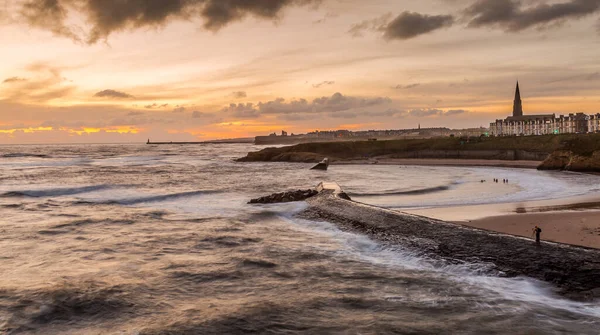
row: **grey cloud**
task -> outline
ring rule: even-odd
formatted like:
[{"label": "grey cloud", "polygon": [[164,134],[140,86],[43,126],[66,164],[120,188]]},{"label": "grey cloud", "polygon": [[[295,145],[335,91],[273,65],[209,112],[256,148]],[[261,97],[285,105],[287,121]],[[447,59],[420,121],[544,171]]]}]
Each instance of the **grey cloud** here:
[{"label": "grey cloud", "polygon": [[252,103],[248,103],[244,104],[240,103],[241,104],[231,104],[227,107],[221,110],[221,113],[227,113],[235,117],[242,118],[256,118],[260,116],[260,113]]},{"label": "grey cloud", "polygon": [[371,107],[391,103],[391,99],[386,97],[366,98],[362,98],[346,96],[338,92],[329,97],[323,97],[315,99],[311,102],[304,99],[295,100],[288,102],[281,98],[276,100],[258,104],[258,108],[261,113],[270,114],[308,113],[321,113],[325,112],[332,113],[358,108]]},{"label": "grey cloud", "polygon": [[404,11],[393,19],[391,14],[386,14],[378,18],[370,20],[366,20],[352,26],[349,31],[350,34],[356,37],[362,36],[365,31],[373,31],[383,33],[383,37],[388,40],[404,40],[414,38],[434,31],[443,28],[449,27],[453,25],[456,19],[451,15],[427,15],[414,12]]},{"label": "grey cloud", "polygon": [[131,95],[123,92],[110,89],[108,89],[95,93],[94,97],[101,98],[105,98],[126,99],[130,99],[135,97]]},{"label": "grey cloud", "polygon": [[145,105],[144,108],[149,109],[156,109],[165,108],[169,106],[169,104],[168,103],[164,104],[160,104],[154,103],[153,104]]},{"label": "grey cloud", "polygon": [[596,80],[600,79],[600,72],[596,72],[585,76],[585,80]]},{"label": "grey cloud", "polygon": [[457,109],[453,110],[449,110],[442,114],[445,116],[452,116],[464,114],[468,113],[468,111],[461,109]]},{"label": "grey cloud", "polygon": [[401,89],[410,89],[415,88],[421,85],[419,84],[421,83],[413,83],[415,84],[402,85],[398,85],[393,88],[400,90]]},{"label": "grey cloud", "polygon": [[439,29],[452,26],[455,20],[453,16],[449,15],[426,15],[414,12],[406,11],[402,13],[383,28],[384,38],[391,40],[396,39],[404,40],[414,38],[421,35],[432,32]]},{"label": "grey cloud", "polygon": [[375,31],[382,30],[389,22],[392,17],[392,13],[388,13],[384,15],[375,19],[365,20],[359,23],[352,25],[348,33],[355,37],[361,37],[365,31]]},{"label": "grey cloud", "polygon": [[315,84],[312,85],[313,88],[319,88],[326,85],[334,85],[335,83],[335,81],[325,81]]},{"label": "grey cloud", "polygon": [[[204,28],[211,31],[216,31],[233,22],[241,20],[250,15],[260,19],[275,20],[280,18],[284,9],[291,6],[317,5],[320,0],[163,0],[19,0],[16,14],[20,16],[24,22],[34,27],[48,30],[57,35],[92,44],[108,37],[115,32],[134,29],[163,26],[174,20],[188,20],[198,18],[202,20]],[[70,11],[85,18],[89,29],[83,29],[67,25]]]},{"label": "grey cloud", "polygon": [[530,6],[524,6],[523,2],[514,0],[478,0],[464,11],[469,27],[483,27],[488,26],[495,27],[499,27],[507,31],[518,31],[533,27],[543,27],[552,24],[561,23],[565,20],[570,19],[576,19],[591,15],[600,11],[600,0],[573,0],[557,3],[538,2]]},{"label": "grey cloud", "polygon": [[[276,115],[287,120],[297,119],[303,119],[298,115],[305,114],[327,113],[331,114],[348,111],[361,108],[373,107],[388,104],[393,101],[386,97],[365,98],[346,96],[340,93],[336,93],[331,96],[318,98],[311,101],[304,99],[298,99],[287,101],[282,98],[256,104],[250,103],[231,104],[220,111],[220,113],[239,118],[257,118],[263,115],[271,114]],[[291,115],[295,115],[295,117],[286,117]]]},{"label": "grey cloud", "polygon": [[194,111],[191,113],[191,117],[194,119],[210,119],[215,117],[215,115],[210,113],[202,112],[198,111]]},{"label": "grey cloud", "polygon": [[454,116],[462,114],[468,113],[468,111],[460,109],[450,110],[444,111],[440,109],[430,108],[421,108],[417,109],[413,109],[405,113],[410,116],[417,117],[421,117],[444,116]]},{"label": "grey cloud", "polygon": [[11,77],[4,80],[3,83],[9,83],[22,82],[27,80],[28,79],[17,77]]},{"label": "grey cloud", "polygon": [[181,113],[185,112],[186,108],[182,106],[177,106],[179,107],[174,108],[172,112],[175,113]]},{"label": "grey cloud", "polygon": [[438,116],[444,113],[442,112],[444,111],[437,109],[413,109],[408,112],[408,115],[415,117],[425,117]]},{"label": "grey cloud", "polygon": [[232,95],[235,99],[240,99],[247,98],[247,93],[244,91],[235,91],[237,92],[233,92]]}]

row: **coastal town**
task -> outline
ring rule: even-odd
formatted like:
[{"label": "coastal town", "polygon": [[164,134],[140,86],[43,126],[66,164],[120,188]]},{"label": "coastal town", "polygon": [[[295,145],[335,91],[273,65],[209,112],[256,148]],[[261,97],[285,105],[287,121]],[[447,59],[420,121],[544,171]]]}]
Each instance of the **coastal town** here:
[{"label": "coastal town", "polygon": [[259,136],[255,137],[254,143],[259,145],[278,144],[292,144],[314,142],[371,140],[420,139],[439,137],[475,137],[484,136],[488,137],[515,136],[530,136],[568,134],[583,134],[600,132],[600,113],[592,114],[591,115],[579,112],[566,115],[546,114],[528,115],[524,114],[519,84],[517,81],[512,115],[490,123],[489,128],[483,127],[474,128],[454,129],[443,127],[421,128],[420,124],[417,128],[409,129],[383,130],[371,130],[357,131],[343,130],[315,131],[304,134],[289,134],[284,129],[281,134],[273,133],[267,136]]}]

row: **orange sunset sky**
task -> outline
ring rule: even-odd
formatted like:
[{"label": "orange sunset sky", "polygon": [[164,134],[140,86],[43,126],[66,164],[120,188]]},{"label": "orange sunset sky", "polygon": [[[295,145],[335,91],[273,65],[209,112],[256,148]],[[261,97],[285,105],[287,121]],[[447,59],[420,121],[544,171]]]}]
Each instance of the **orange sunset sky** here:
[{"label": "orange sunset sky", "polygon": [[368,0],[0,0],[0,143],[83,143],[203,140],[261,135],[283,130],[296,133],[332,129],[383,129],[443,126],[453,128],[484,126],[511,113],[515,82],[520,81],[525,113],[600,113],[600,0]]}]

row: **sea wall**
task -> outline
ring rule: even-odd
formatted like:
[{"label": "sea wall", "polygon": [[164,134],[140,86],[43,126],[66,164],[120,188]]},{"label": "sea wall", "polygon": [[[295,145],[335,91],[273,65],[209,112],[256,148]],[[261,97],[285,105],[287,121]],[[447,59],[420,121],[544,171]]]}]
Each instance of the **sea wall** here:
[{"label": "sea wall", "polygon": [[600,250],[590,249],[555,243],[543,242],[539,247],[530,239],[476,229],[418,216],[397,212],[346,200],[335,195],[333,190],[325,189],[316,196],[308,199],[309,208],[298,215],[306,219],[327,221],[335,224],[342,229],[364,234],[385,244],[398,245],[428,256],[450,262],[461,262],[480,263],[488,266],[495,274],[503,276],[527,276],[551,283],[557,287],[557,293],[569,298],[579,300],[592,300],[600,298]]}]

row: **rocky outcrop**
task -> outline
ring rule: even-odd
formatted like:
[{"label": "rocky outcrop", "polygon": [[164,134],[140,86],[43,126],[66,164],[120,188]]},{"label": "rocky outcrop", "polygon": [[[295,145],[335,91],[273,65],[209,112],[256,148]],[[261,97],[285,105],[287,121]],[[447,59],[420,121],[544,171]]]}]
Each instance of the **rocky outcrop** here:
[{"label": "rocky outcrop", "polygon": [[240,162],[284,162],[307,163],[317,163],[327,157],[321,154],[308,152],[283,152],[278,148],[268,148],[257,152],[252,152],[248,153],[246,157],[239,158],[237,161]]},{"label": "rocky outcrop", "polygon": [[479,263],[486,266],[494,274],[504,276],[526,276],[549,282],[555,285],[559,294],[572,299],[581,300],[591,300],[600,298],[600,250],[578,247],[556,243],[544,242],[539,247],[530,239],[487,231],[375,207],[342,199],[335,195],[341,192],[325,188],[318,195],[308,199],[309,208],[299,214],[300,217],[313,220],[324,220],[336,224],[339,228],[363,234],[388,245],[398,245],[418,253],[450,262],[459,262]]},{"label": "rocky outcrop", "polygon": [[574,153],[571,151],[564,151],[556,151],[550,155],[547,159],[542,162],[538,169],[543,170],[561,170],[583,172],[600,172],[600,151],[596,151],[589,155],[582,155]]},{"label": "rocky outcrop", "polygon": [[306,143],[290,146],[274,148],[268,148],[255,152],[248,153],[246,157],[237,160],[244,162],[262,161],[267,162],[297,162],[316,163],[328,156],[332,162],[344,160],[358,160],[378,157],[385,158],[410,158],[459,159],[517,160],[536,160],[543,161],[549,153],[561,147],[560,137],[537,136],[539,137],[491,138],[461,139],[457,138],[438,138],[414,140],[413,139],[381,141],[356,141],[313,143]]},{"label": "rocky outcrop", "polygon": [[265,204],[282,203],[299,201],[303,201],[318,194],[319,192],[313,189],[305,190],[290,191],[281,193],[277,193],[267,196],[251,200],[248,204]]}]

